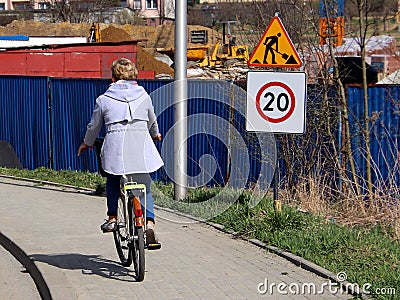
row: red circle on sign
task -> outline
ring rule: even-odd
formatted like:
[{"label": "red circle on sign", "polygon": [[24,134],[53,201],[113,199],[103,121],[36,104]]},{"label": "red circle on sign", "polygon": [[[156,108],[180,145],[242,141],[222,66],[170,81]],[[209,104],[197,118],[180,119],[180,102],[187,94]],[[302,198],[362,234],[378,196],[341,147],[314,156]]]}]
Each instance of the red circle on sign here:
[{"label": "red circle on sign", "polygon": [[[261,117],[268,121],[272,123],[279,123],[284,121],[288,119],[292,114],[295,108],[295,97],[293,91],[285,84],[281,82],[272,82],[265,84],[258,92],[256,96],[256,106],[257,110]],[[261,108],[260,103],[261,94],[268,88],[272,86],[277,86],[281,87],[286,90],[290,97],[290,108],[288,112],[283,116],[278,118],[273,118],[266,116]]]}]

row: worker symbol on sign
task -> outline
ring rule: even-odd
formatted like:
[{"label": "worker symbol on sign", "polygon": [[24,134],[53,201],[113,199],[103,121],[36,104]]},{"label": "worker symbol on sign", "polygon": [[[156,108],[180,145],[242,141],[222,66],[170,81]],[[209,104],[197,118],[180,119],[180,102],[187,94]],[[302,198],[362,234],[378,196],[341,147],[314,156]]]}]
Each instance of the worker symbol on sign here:
[{"label": "worker symbol on sign", "polygon": [[[268,56],[268,54],[271,54],[272,60],[272,64],[277,64],[277,63],[275,59],[275,51],[279,53],[278,50],[278,40],[281,35],[281,33],[280,32],[273,36],[267,36],[263,44],[265,45],[265,50],[263,63],[266,64],[268,64],[267,60]],[[275,49],[274,47],[275,45]]]},{"label": "worker symbol on sign", "polygon": [[271,55],[272,59],[272,64],[276,65],[277,63],[275,57],[275,52],[281,56],[284,61],[285,59],[285,64],[296,64],[297,60],[291,54],[290,58],[289,55],[285,53],[280,53],[282,52],[278,51],[279,38],[282,35],[279,31],[276,35],[272,36],[267,36],[263,44],[265,45],[265,50],[263,64],[268,64],[267,58],[269,53]]}]

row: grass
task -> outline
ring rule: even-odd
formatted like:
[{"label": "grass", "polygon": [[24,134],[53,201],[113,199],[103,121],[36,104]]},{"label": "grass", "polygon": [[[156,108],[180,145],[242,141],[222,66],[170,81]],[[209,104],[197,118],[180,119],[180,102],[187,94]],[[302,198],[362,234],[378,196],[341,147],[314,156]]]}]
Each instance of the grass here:
[{"label": "grass", "polygon": [[[299,211],[294,208],[284,205],[280,213],[276,213],[273,207],[273,200],[266,198],[262,199],[256,207],[248,207],[249,192],[242,192],[239,197],[227,210],[211,219],[211,221],[221,224],[241,235],[251,238],[255,238],[268,244],[293,253],[317,264],[336,274],[340,272],[345,272],[350,283],[356,283],[361,287],[365,284],[371,284],[370,292],[386,287],[386,292],[391,292],[400,286],[400,244],[398,240],[394,240],[389,228],[383,228],[379,226],[369,227],[357,226],[349,227],[338,224],[334,219],[328,220],[322,217]],[[182,202],[163,200],[162,205],[188,212],[199,217],[203,217],[203,211],[211,208],[194,211],[187,211],[189,207],[186,202],[192,202],[200,198],[204,203],[204,198],[211,197],[220,193],[221,189],[207,189],[190,190],[187,199]],[[164,195],[172,196],[172,185],[162,185],[161,189]],[[375,299],[400,299],[399,295],[375,295]],[[207,195],[202,191],[207,190]]]},{"label": "grass", "polygon": [[[390,227],[372,226],[344,226],[337,223],[333,218],[329,220],[321,216],[303,212],[284,204],[280,213],[275,212],[272,199],[264,198],[254,207],[249,206],[250,193],[246,191],[240,192],[219,188],[206,188],[190,189],[186,199],[180,202],[172,200],[173,190],[172,184],[155,183],[153,192],[158,205],[182,211],[223,225],[227,228],[249,238],[256,238],[265,243],[293,253],[317,264],[329,270],[334,273],[345,272],[350,283],[356,283],[361,286],[367,283],[372,285],[369,290],[372,294],[377,288],[390,294],[372,296],[377,299],[400,299],[400,241],[393,238]],[[96,174],[71,171],[54,171],[43,168],[31,171],[0,168],[0,174],[51,181],[55,182],[100,190],[104,188],[104,179]],[[397,294],[393,295],[394,288]]]},{"label": "grass", "polygon": [[57,171],[41,167],[34,170],[28,170],[24,169],[20,170],[16,169],[12,169],[0,167],[0,174],[10,176],[20,177],[24,178],[33,179],[44,181],[48,181],[57,183],[79,187],[95,189],[98,194],[101,194],[105,189],[105,179],[97,174],[88,172],[80,172],[69,170],[65,170]]}]

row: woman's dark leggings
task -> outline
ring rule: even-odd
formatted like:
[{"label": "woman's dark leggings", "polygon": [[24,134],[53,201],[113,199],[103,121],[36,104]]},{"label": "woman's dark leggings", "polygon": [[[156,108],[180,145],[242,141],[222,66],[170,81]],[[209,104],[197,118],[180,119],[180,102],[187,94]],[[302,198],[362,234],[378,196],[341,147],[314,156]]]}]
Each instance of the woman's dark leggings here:
[{"label": "woman's dark leggings", "polygon": [[[120,195],[120,183],[121,175],[117,175],[107,174],[106,186],[107,202],[107,216],[116,216],[118,209],[118,199]],[[151,192],[151,179],[150,175],[145,173],[144,174],[130,174],[132,180],[138,183],[145,184],[147,193],[146,198],[146,210],[147,220],[150,220],[154,222],[154,201]],[[142,209],[144,209],[143,203],[143,199],[141,199],[142,203]]]}]

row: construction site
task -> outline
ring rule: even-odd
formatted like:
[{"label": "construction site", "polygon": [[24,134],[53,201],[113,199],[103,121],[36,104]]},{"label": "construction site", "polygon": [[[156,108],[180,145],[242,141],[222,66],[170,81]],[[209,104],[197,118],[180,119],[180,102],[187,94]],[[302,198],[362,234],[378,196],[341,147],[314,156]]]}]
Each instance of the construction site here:
[{"label": "construction site", "polygon": [[[134,41],[137,45],[136,62],[139,71],[155,71],[152,79],[172,79],[174,75],[173,65],[174,53],[174,25],[140,26],[109,24],[98,23],[94,24],[82,23],[78,24],[70,23],[49,23],[33,21],[22,21],[16,20],[6,26],[0,26],[0,36],[12,38],[13,36],[42,37],[52,38],[61,37],[84,37],[84,43],[99,45]],[[237,79],[245,78],[247,70],[247,61],[249,54],[248,47],[234,44],[230,35],[224,30],[223,34],[206,27],[195,25],[187,25],[188,35],[187,45],[188,73],[188,78]],[[27,49],[43,48],[47,45],[31,46]],[[20,50],[24,47],[16,45],[12,48]],[[6,52],[13,49],[7,48]]]},{"label": "construction site", "polygon": [[[125,55],[134,60],[141,79],[174,79],[174,25],[147,26],[143,25],[124,25],[97,23],[56,23],[15,20],[5,26],[0,26],[0,53],[1,57],[0,74],[9,75],[42,76],[96,78],[108,78],[109,74],[103,70],[109,69],[110,61],[118,55]],[[249,69],[248,62],[254,44],[245,45],[232,34],[230,28],[236,26],[229,21],[219,24],[219,31],[199,25],[187,25],[187,78],[233,80],[245,79]],[[395,37],[383,35],[369,38],[366,45],[366,60],[369,66],[370,84],[379,82],[399,69],[400,65]],[[345,83],[361,83],[360,50],[356,38],[346,38],[344,30],[338,30],[335,51],[341,69],[352,69],[352,74],[343,79]],[[304,69],[308,73],[308,83],[317,83],[321,72],[329,68],[328,55],[329,49],[325,39],[327,30],[326,18],[321,17],[320,26],[321,48],[302,49],[302,58]],[[68,71],[47,73],[47,68],[53,65],[59,65],[55,53],[69,51],[70,60],[62,59],[66,69],[71,63],[79,66],[79,68],[72,67]],[[15,42],[12,38],[22,36],[32,41],[41,37],[46,40],[33,46],[26,47],[18,38]],[[82,61],[89,62],[97,58],[100,70],[83,70],[87,63],[82,65]],[[34,50],[37,58],[42,51],[42,58],[53,56],[51,64],[44,60],[30,59]],[[64,43],[70,43],[68,51],[59,45],[60,39],[64,39]],[[80,42],[66,42],[67,38],[80,38]],[[33,65],[33,69],[24,73],[18,71]],[[339,16],[335,24],[343,25],[343,17]],[[104,53],[105,57],[94,57],[92,53]],[[76,52],[91,53],[77,58]],[[123,47],[130,44],[135,46],[127,50]],[[11,54],[5,59],[5,53]],[[350,73],[342,70],[342,74]],[[20,64],[15,59],[21,59]]]}]

